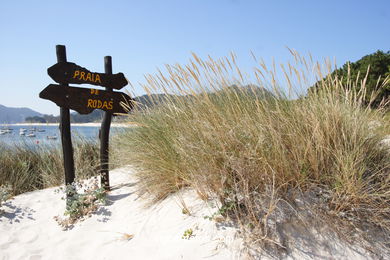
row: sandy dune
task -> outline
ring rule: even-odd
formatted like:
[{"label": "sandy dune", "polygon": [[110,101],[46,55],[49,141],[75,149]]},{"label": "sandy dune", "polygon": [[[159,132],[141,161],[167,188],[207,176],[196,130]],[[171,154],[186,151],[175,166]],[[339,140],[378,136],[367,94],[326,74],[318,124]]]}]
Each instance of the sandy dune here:
[{"label": "sandy dune", "polygon": [[[55,193],[55,188],[46,189],[22,194],[7,202],[2,206],[4,212],[0,218],[0,259],[147,259],[237,259],[237,251],[232,248],[240,248],[240,240],[235,238],[235,229],[231,227],[217,226],[211,221],[202,217],[212,214],[211,208],[207,207],[190,191],[184,192],[183,197],[193,213],[193,217],[183,214],[179,199],[174,196],[151,208],[145,208],[145,201],[141,201],[135,193],[136,186],[134,180],[129,173],[132,169],[122,169],[111,172],[111,182],[114,187],[108,197],[108,205],[101,207],[95,215],[76,224],[71,230],[63,231],[53,217],[64,213],[65,203],[61,198],[62,194]],[[193,229],[194,236],[188,239],[182,239],[183,234],[186,229]]]},{"label": "sandy dune", "polygon": [[[149,208],[145,208],[145,201],[137,196],[137,183],[133,175],[133,170],[128,167],[111,171],[110,177],[113,190],[109,193],[107,205],[102,207],[91,217],[77,223],[70,230],[64,231],[53,218],[58,215],[62,217],[65,207],[65,201],[61,200],[62,194],[55,192],[56,188],[51,188],[22,194],[6,202],[2,207],[3,212],[0,217],[0,259],[64,259],[68,260],[77,259],[210,259],[248,259],[246,251],[235,227],[208,220],[203,216],[210,216],[218,210],[211,202],[207,203],[199,199],[194,191],[188,190],[184,191],[179,195],[171,196],[160,203]],[[283,255],[288,259],[373,259],[377,258],[361,248],[353,247],[331,235],[311,233],[301,227],[294,227],[287,223],[284,227],[284,232],[289,232],[292,239],[290,243],[292,250],[288,255]],[[183,214],[181,204],[183,200],[190,211],[191,215]],[[193,235],[188,239],[182,239],[185,230],[193,230]]]}]

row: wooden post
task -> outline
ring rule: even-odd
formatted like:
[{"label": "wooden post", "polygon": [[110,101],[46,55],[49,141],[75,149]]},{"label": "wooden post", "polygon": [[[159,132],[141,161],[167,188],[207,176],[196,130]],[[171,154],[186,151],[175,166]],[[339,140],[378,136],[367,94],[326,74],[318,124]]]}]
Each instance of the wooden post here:
[{"label": "wooden post", "polygon": [[[105,190],[108,191],[110,190],[109,179],[109,134],[112,116],[112,113],[105,111],[101,125],[100,134],[100,147],[101,179],[101,187],[104,187]],[[112,60],[111,56],[105,56],[104,61],[105,73],[111,75],[112,73]],[[112,88],[106,87],[106,91],[112,92]]]},{"label": "wooden post", "polygon": [[[71,184],[74,182],[75,176],[74,164],[72,143],[71,139],[70,122],[70,114],[68,108],[60,107],[60,125],[62,148],[63,152],[63,156],[65,175],[65,185]],[[57,62],[67,62],[66,53],[66,49],[64,45],[57,45],[56,48]],[[59,84],[63,87],[68,88],[68,84]],[[68,195],[72,195],[67,193],[67,200],[70,199]]]}]

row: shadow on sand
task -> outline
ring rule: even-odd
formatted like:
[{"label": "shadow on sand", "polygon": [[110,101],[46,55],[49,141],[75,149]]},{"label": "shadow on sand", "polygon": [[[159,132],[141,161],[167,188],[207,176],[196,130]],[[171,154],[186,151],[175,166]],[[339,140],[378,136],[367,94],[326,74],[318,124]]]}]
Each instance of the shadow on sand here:
[{"label": "shadow on sand", "polygon": [[[133,192],[126,192],[128,193],[118,194],[108,194],[106,197],[106,205],[104,206],[110,206],[114,204],[115,202],[123,199],[133,194]],[[101,218],[98,219],[99,222],[107,222],[112,214],[110,210],[106,207],[102,206],[93,214],[100,216]],[[111,191],[115,191],[120,189],[124,187],[131,187],[137,184],[135,183],[126,183],[117,185],[111,187]]]},{"label": "shadow on sand", "polygon": [[18,207],[12,204],[12,199],[11,199],[2,204],[2,208],[0,210],[0,222],[4,221],[4,220],[9,222],[11,224],[16,223],[20,223],[22,219],[26,219],[35,220],[33,217],[33,213],[36,211],[32,209],[27,207],[25,208]]}]

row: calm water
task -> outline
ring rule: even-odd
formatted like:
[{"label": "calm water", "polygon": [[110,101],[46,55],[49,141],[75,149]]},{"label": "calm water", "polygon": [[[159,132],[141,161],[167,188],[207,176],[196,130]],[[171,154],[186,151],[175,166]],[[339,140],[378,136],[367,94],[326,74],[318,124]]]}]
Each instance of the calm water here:
[{"label": "calm water", "polygon": [[[7,128],[13,129],[9,132],[11,133],[0,134],[0,143],[2,143],[12,147],[12,145],[19,144],[25,144],[31,146],[54,145],[61,145],[61,137],[60,132],[58,126],[46,125],[47,126],[37,125],[22,126],[20,125],[0,125],[0,130]],[[100,127],[88,126],[71,126],[72,141],[81,138],[88,141],[98,141],[98,135]],[[110,138],[122,129],[115,127],[111,127],[110,132]],[[21,129],[25,129],[24,135],[21,135]]]}]

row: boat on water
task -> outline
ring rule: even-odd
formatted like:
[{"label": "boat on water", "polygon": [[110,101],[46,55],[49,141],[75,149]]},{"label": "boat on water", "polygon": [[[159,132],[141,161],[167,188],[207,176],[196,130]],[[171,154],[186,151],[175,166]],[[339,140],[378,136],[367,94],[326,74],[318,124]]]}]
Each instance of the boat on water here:
[{"label": "boat on water", "polygon": [[47,139],[52,140],[56,140],[57,139],[57,135],[52,135],[54,136],[47,136]]},{"label": "boat on water", "polygon": [[38,132],[45,132],[45,129],[37,129]]},{"label": "boat on water", "polygon": [[9,127],[9,125],[5,124],[7,125],[1,125],[0,134],[12,133],[13,129],[14,128]]},{"label": "boat on water", "polygon": [[33,137],[37,136],[33,133],[30,133],[25,136],[27,137]]},{"label": "boat on water", "polygon": [[6,133],[12,133],[12,129],[6,128],[2,129],[0,131],[5,134]]},{"label": "boat on water", "polygon": [[25,136],[26,134],[27,129],[23,128],[22,127],[19,131],[19,135],[21,136]]}]

